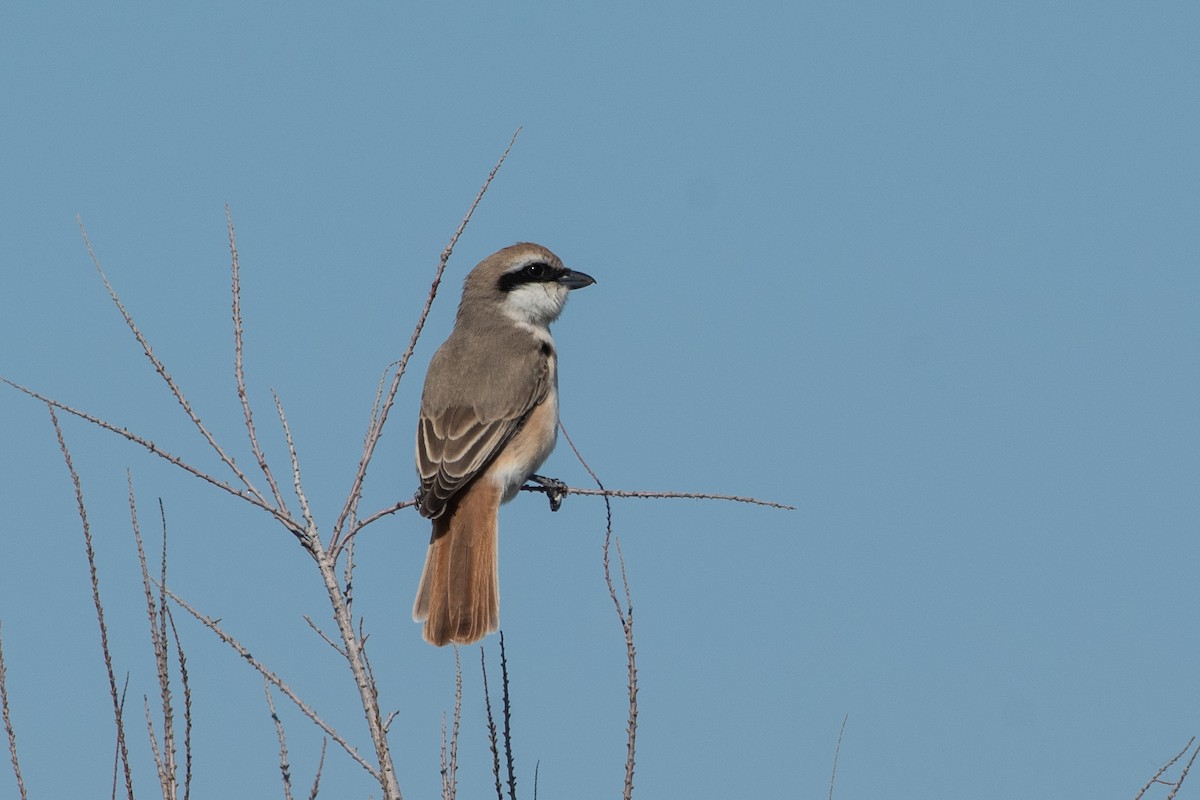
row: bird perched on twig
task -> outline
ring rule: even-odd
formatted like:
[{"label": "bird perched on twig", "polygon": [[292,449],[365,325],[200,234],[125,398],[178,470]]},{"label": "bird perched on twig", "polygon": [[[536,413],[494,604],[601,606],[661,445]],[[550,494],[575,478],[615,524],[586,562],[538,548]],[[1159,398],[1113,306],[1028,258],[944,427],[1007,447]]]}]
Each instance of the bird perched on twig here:
[{"label": "bird perched on twig", "polygon": [[423,638],[434,645],[469,644],[496,630],[499,624],[498,555],[498,511],[538,469],[556,445],[558,417],[557,352],[548,327],[562,311],[570,291],[595,283],[592,276],[566,268],[558,257],[539,244],[523,243],[504,248],[481,261],[466,277],[454,329],[432,359],[425,380],[416,440],[416,464],[420,479],[418,510],[433,521],[432,536],[413,609],[414,620],[424,623]]}]

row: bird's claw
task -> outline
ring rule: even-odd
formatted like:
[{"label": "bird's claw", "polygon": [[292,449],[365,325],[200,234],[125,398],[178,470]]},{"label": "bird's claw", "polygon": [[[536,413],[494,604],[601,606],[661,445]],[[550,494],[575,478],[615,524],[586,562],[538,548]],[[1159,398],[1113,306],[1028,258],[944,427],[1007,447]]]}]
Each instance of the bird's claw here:
[{"label": "bird's claw", "polygon": [[567,484],[560,480],[537,475],[531,475],[529,479],[540,486],[547,496],[549,501],[551,511],[556,512],[559,510],[565,497],[569,494],[569,488]]}]

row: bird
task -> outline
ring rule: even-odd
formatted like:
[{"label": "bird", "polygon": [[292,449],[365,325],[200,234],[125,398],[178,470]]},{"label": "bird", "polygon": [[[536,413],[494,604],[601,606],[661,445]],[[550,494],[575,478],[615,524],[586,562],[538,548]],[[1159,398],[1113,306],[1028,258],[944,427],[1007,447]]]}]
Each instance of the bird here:
[{"label": "bird", "polygon": [[589,274],[566,268],[560,258],[543,246],[525,242],[506,247],[481,260],[466,276],[453,330],[431,360],[424,382],[416,439],[416,466],[420,481],[416,503],[421,515],[432,520],[432,533],[413,608],[413,621],[422,622],[423,640],[437,646],[474,643],[499,628],[498,511],[542,465],[556,444],[558,421],[557,352],[549,327],[561,314],[570,292],[596,283]]}]

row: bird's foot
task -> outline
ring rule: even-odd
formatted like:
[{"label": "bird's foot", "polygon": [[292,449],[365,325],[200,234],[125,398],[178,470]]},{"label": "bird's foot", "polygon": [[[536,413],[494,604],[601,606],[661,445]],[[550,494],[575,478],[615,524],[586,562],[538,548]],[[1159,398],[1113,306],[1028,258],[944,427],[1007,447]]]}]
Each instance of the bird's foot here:
[{"label": "bird's foot", "polygon": [[539,485],[548,498],[551,511],[554,512],[558,511],[563,501],[569,492],[569,488],[566,483],[558,479],[535,475],[530,475],[529,480]]}]

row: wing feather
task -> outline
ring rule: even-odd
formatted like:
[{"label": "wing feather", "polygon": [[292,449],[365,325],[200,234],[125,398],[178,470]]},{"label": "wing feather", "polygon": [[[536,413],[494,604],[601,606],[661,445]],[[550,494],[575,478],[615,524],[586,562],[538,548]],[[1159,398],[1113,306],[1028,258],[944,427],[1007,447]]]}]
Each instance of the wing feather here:
[{"label": "wing feather", "polygon": [[[473,479],[484,470],[504,447],[520,430],[530,412],[546,398],[553,377],[548,356],[541,347],[530,347],[527,356],[489,359],[486,363],[488,374],[469,376],[464,374],[452,348],[436,355],[427,376],[416,440],[416,463],[420,479],[419,510],[423,516],[437,518],[445,511],[447,503]],[[487,397],[471,396],[465,389],[470,386],[486,389]],[[454,391],[443,390],[448,383]],[[497,374],[506,365],[506,374]]]}]

